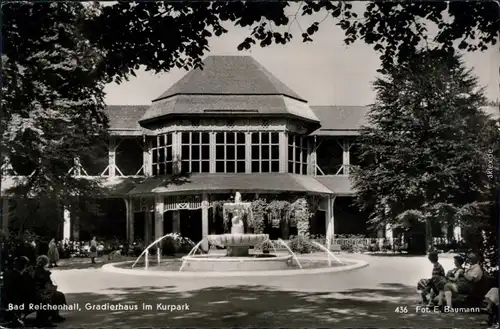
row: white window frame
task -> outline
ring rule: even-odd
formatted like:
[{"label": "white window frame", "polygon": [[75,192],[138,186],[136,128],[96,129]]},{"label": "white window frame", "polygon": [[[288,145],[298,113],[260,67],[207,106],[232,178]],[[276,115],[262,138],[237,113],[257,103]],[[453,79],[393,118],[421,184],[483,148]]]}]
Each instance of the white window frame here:
[{"label": "white window frame", "polygon": [[[279,165],[280,159],[280,152],[281,154],[279,139],[279,131],[255,131],[251,133],[250,151],[251,173],[279,173],[280,171]],[[262,153],[263,146],[269,146],[269,159],[262,159]],[[278,146],[278,158],[274,159],[272,157],[272,150],[273,146]],[[259,157],[254,159],[253,153],[253,149],[254,145],[259,147]],[[253,133],[259,134],[259,143],[257,144],[252,141]],[[259,162],[259,171],[255,172],[252,170],[253,166],[253,162]],[[268,162],[269,170],[264,172],[262,169],[262,165],[264,162]],[[269,138],[267,143],[262,142],[262,134],[268,134]],[[277,165],[276,172],[272,170],[272,162],[276,162],[278,166]],[[278,138],[276,142],[272,142],[272,134],[276,134]]]},{"label": "white window frame", "polygon": [[[182,131],[180,138],[181,170],[185,162],[189,163],[188,164],[188,173],[210,173],[210,133],[206,131]],[[202,154],[203,154],[202,150],[203,146],[208,146],[209,151],[208,155],[208,159],[203,159]],[[192,155],[193,153],[193,146],[198,146],[199,150],[198,159],[193,159]],[[189,147],[189,156],[186,158],[184,158],[183,150],[185,146]],[[199,134],[199,143],[193,143],[193,133]],[[188,134],[189,140],[187,144],[183,142],[183,134]],[[198,171],[193,171],[193,163],[198,163],[199,169]],[[208,164],[208,170],[204,171],[202,170],[204,161]],[[207,134],[208,138],[208,142],[204,143],[202,135]]]}]

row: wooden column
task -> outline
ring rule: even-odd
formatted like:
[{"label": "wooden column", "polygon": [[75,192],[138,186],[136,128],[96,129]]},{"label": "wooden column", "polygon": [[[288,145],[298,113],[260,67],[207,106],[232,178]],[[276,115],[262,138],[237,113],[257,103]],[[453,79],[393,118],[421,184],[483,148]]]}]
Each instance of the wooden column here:
[{"label": "wooden column", "polygon": [[215,173],[216,171],[216,160],[215,162],[216,154],[216,137],[215,132],[210,132],[209,135],[209,152],[210,156],[209,163],[209,172],[211,173]]},{"label": "wooden column", "polygon": [[126,211],[127,235],[128,243],[131,244],[134,242],[135,238],[134,234],[135,228],[134,217],[134,212],[132,200],[131,198],[124,198],[125,203],[126,207]]},{"label": "wooden column", "polygon": [[65,205],[63,212],[64,221],[63,226],[63,240],[70,240],[71,238],[71,214],[69,208],[66,206]]},{"label": "wooden column", "polygon": [[314,151],[314,142],[313,138],[308,138],[307,141],[307,175],[311,175],[313,174],[312,170],[313,166],[312,156]]},{"label": "wooden column", "polygon": [[163,229],[164,227],[163,222],[164,208],[164,197],[162,196],[156,196],[155,199],[155,214],[154,212],[155,220],[155,240],[158,239],[164,235]]},{"label": "wooden column", "polygon": [[202,196],[201,211],[202,209],[202,236],[203,242],[201,246],[204,251],[208,251],[209,247],[208,242],[206,239],[208,235],[209,229],[209,197],[207,193],[203,193]]},{"label": "wooden column", "polygon": [[116,145],[116,140],[114,137],[110,137],[109,141],[108,150],[108,177],[112,177],[116,176],[116,150],[117,146]]},{"label": "wooden column", "polygon": [[144,232],[144,237],[145,245],[147,246],[151,242],[152,234],[152,212],[148,209],[145,213]]},{"label": "wooden column", "polygon": [[251,161],[252,156],[251,145],[251,132],[245,132],[245,155],[246,153],[245,160],[245,171],[246,173],[250,173],[252,172]]},{"label": "wooden column", "polygon": [[349,175],[350,167],[350,144],[349,140],[345,139],[343,141],[343,159],[344,175]]},{"label": "wooden column", "polygon": [[181,173],[182,166],[181,159],[181,132],[176,132],[172,133],[172,141],[173,145],[172,146],[173,168],[173,174],[177,174]]},{"label": "wooden column", "polygon": [[152,142],[151,137],[150,137],[143,135],[143,165],[142,170],[144,174],[144,176],[150,176],[152,172],[152,152],[151,150],[152,146]]},{"label": "wooden column", "polygon": [[280,152],[279,167],[279,172],[282,173],[286,173],[288,170],[288,144],[287,133],[284,131],[280,132],[279,133],[279,148]]},{"label": "wooden column", "polygon": [[172,214],[172,232],[175,233],[181,233],[180,226],[180,211],[178,210],[174,210]]},{"label": "wooden column", "polygon": [[316,171],[317,161],[317,152],[316,154],[317,144],[316,142],[317,140],[315,135],[314,137],[311,141],[310,160],[308,163],[308,174],[310,175],[314,175],[314,177],[317,173]]},{"label": "wooden column", "polygon": [[454,239],[458,242],[462,240],[462,231],[460,226],[456,225],[453,229],[453,235]]},{"label": "wooden column", "polygon": [[80,234],[80,219],[78,214],[73,214],[72,220],[71,222],[71,226],[72,240],[79,241],[80,239],[79,232]]},{"label": "wooden column", "polygon": [[2,200],[2,229],[4,233],[8,232],[9,228],[10,207],[10,201],[7,197],[3,197]]},{"label": "wooden column", "polygon": [[336,198],[336,196],[328,196],[326,202],[327,202],[326,213],[326,244],[328,249],[330,249],[331,245],[333,242],[335,233],[334,222],[334,206]]}]

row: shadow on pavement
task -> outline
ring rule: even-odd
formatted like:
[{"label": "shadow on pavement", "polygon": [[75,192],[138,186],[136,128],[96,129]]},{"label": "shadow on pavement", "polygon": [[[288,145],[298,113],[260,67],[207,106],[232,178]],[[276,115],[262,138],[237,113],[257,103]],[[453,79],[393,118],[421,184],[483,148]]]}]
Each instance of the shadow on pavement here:
[{"label": "shadow on pavement", "polygon": [[58,266],[51,269],[53,271],[60,271],[80,269],[96,269],[101,267],[106,264],[127,261],[135,261],[137,257],[123,256],[113,260],[109,260],[107,255],[102,256],[96,259],[96,264],[92,264],[90,258],[80,258],[62,259],[58,262]]},{"label": "shadow on pavement", "polygon": [[[68,303],[77,303],[84,310],[64,313],[68,320],[61,327],[223,327],[280,327],[319,326],[340,328],[349,326],[364,327],[437,327],[470,328],[477,327],[483,316],[476,314],[419,314],[415,312],[417,297],[414,287],[397,284],[382,284],[376,289],[354,289],[332,293],[311,293],[275,290],[264,286],[244,286],[216,287],[186,292],[176,292],[173,287],[152,287],[107,289],[100,294],[90,293],[67,294]],[[95,307],[102,304],[119,305],[133,304],[138,306],[138,311],[117,310],[113,311],[95,311],[85,310],[86,303]],[[159,303],[166,305],[179,305],[185,309],[169,311],[156,308]],[[404,314],[395,312],[397,307],[407,307],[408,313]],[[151,310],[143,310],[143,305],[151,305]]]}]

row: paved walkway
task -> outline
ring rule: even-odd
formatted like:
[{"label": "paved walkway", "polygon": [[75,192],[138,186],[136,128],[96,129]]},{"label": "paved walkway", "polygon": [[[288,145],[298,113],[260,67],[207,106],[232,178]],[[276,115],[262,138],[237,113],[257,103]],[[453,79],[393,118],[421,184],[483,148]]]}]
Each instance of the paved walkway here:
[{"label": "paved walkway", "polygon": [[[485,316],[465,314],[420,314],[415,312],[418,296],[414,287],[419,278],[428,276],[432,267],[424,257],[396,257],[359,255],[345,255],[349,257],[367,260],[371,265],[354,271],[328,274],[268,278],[262,277],[235,278],[175,279],[137,276],[109,273],[96,269],[54,270],[53,276],[62,291],[67,295],[68,303],[78,303],[82,310],[66,313],[67,321],[61,327],[191,327],[306,327],[434,327],[475,328]],[[94,307],[115,305],[119,307],[126,305],[137,305],[139,311],[128,310],[96,311],[85,310],[86,303]],[[159,303],[176,306],[176,310],[156,309]],[[442,258],[442,265],[451,270],[452,258]],[[396,313],[397,308],[405,313]]]}]

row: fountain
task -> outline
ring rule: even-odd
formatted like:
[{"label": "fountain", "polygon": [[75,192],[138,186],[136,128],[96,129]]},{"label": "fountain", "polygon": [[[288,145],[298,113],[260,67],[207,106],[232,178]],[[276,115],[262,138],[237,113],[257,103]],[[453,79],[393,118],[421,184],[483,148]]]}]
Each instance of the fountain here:
[{"label": "fountain", "polygon": [[226,255],[216,255],[212,254],[204,255],[195,255],[189,254],[183,258],[183,263],[180,270],[191,271],[234,271],[269,270],[275,270],[288,269],[292,255],[279,256],[275,254],[268,254],[250,253],[250,247],[254,247],[260,245],[269,240],[268,234],[255,234],[245,233],[243,217],[248,221],[252,216],[251,203],[247,202],[242,202],[240,193],[236,192],[233,203],[227,203],[223,205],[223,214],[232,213],[230,234],[208,235],[206,239],[210,244],[227,248]]},{"label": "fountain", "polygon": [[[170,237],[177,240],[182,239],[178,233],[171,233],[159,238],[149,245],[145,249],[133,264],[131,269],[128,261],[122,264],[125,268],[116,267],[112,264],[106,264],[103,268],[112,272],[129,273],[137,274],[135,266],[143,256],[144,262],[142,274],[178,277],[243,276],[275,276],[314,273],[330,273],[367,266],[367,262],[355,260],[344,261],[340,259],[324,246],[316,242],[303,237],[305,243],[310,243],[326,253],[326,258],[320,258],[315,255],[302,255],[298,257],[287,243],[280,239],[272,243],[267,234],[253,234],[244,232],[247,226],[252,226],[253,218],[251,203],[242,201],[241,195],[237,191],[233,202],[223,204],[223,216],[227,225],[226,230],[231,233],[207,236],[196,244],[190,241],[190,245],[195,245],[186,256],[182,257],[181,262],[177,259],[162,261],[161,255],[157,254],[157,264],[151,264],[149,257],[151,248],[158,245],[162,240]],[[225,253],[210,251],[205,254],[196,253],[204,241],[211,245],[226,248]],[[276,251],[275,243],[287,250],[289,254]],[[271,245],[273,253],[269,253],[269,248],[261,252],[261,247],[266,244]]]}]

